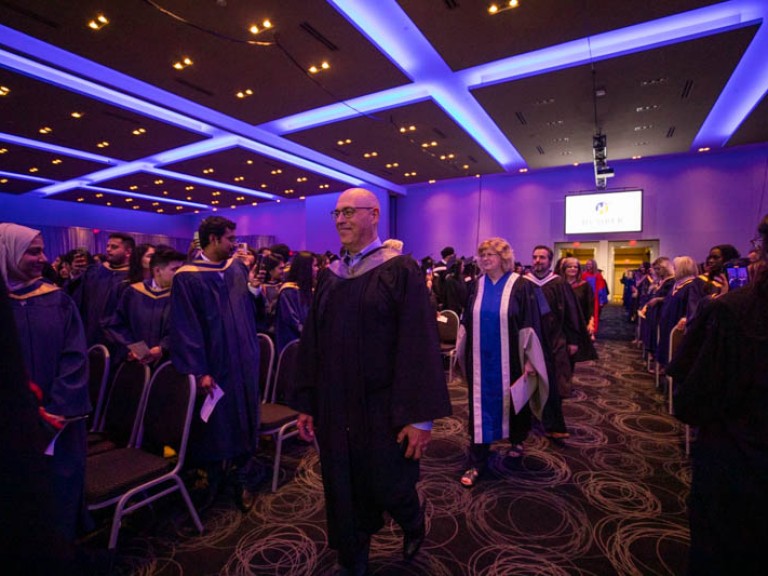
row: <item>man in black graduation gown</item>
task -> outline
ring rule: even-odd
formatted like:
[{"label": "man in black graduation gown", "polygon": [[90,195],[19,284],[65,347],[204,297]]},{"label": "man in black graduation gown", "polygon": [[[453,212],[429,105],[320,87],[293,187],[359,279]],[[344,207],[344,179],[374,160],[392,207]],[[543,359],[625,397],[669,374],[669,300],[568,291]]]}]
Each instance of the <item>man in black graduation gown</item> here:
[{"label": "man in black graduation gown", "polygon": [[231,256],[236,244],[235,224],[226,218],[215,216],[204,219],[199,228],[200,243],[202,250],[200,257],[178,269],[174,277],[170,300],[171,312],[170,342],[172,363],[181,373],[196,375],[199,401],[207,395],[214,396],[217,388],[224,392],[206,423],[202,420],[198,410],[193,420],[189,446],[190,461],[208,467],[209,492],[203,505],[208,504],[216,495],[230,462],[234,465],[233,478],[236,504],[244,510],[250,508],[254,499],[245,486],[250,459],[258,444],[259,410],[259,346],[257,334],[255,301],[248,289],[248,270],[239,258]]},{"label": "man in black graduation gown", "polygon": [[566,428],[562,411],[562,397],[570,395],[570,384],[572,373],[570,358],[578,352],[580,337],[580,321],[578,305],[573,291],[562,278],[551,271],[553,251],[547,246],[539,245],[534,248],[532,256],[532,271],[526,274],[525,279],[539,286],[547,301],[550,313],[542,316],[542,328],[545,338],[545,345],[551,354],[550,392],[543,416],[543,423],[547,436],[557,439],[567,438],[569,435]]},{"label": "man in black graduation gown", "polygon": [[377,197],[367,189],[353,188],[342,193],[332,214],[344,251],[343,258],[333,263],[320,277],[312,305],[301,339],[299,377],[288,402],[299,411],[300,437],[311,441],[317,432],[325,492],[330,546],[339,551],[340,574],[367,574],[369,538],[383,526],[382,513],[386,512],[404,529],[404,557],[409,560],[417,553],[425,535],[424,513],[415,486],[419,476],[419,460],[431,437],[431,420],[450,414],[450,404],[439,350],[437,326],[424,278],[414,260],[382,245],[377,233],[380,210]]},{"label": "man in black graduation gown", "polygon": [[102,264],[92,264],[75,280],[70,285],[69,290],[80,312],[85,330],[86,342],[89,347],[95,344],[110,343],[102,328],[111,316],[122,292],[128,285],[125,281],[128,276],[130,255],[135,248],[135,240],[128,234],[114,233],[109,236],[106,251],[107,261]]}]

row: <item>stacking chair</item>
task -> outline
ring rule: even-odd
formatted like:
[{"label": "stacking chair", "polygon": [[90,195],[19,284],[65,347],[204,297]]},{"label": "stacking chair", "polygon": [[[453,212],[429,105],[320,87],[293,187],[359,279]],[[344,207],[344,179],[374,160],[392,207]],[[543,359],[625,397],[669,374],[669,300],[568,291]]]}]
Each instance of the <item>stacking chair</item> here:
[{"label": "stacking chair", "polygon": [[438,313],[437,320],[438,331],[440,343],[440,348],[442,356],[448,358],[449,366],[449,382],[453,380],[453,373],[457,358],[457,342],[459,326],[459,317],[453,310],[445,310]]},{"label": "stacking chair", "polygon": [[257,333],[260,350],[259,383],[261,400],[263,403],[267,399],[266,395],[271,379],[274,366],[275,352],[275,345],[272,339],[267,334],[261,333]]},{"label": "stacking chair", "polygon": [[[123,517],[131,512],[175,491],[179,491],[198,530],[202,533],[203,526],[179,474],[183,467],[195,401],[196,383],[193,376],[180,374],[169,361],[157,369],[148,387],[146,401],[143,406],[135,447],[120,448],[89,458],[86,470],[86,501],[90,511],[115,505],[109,543],[110,551],[116,547],[120,525]],[[165,446],[175,451],[175,459],[164,457]]]},{"label": "stacking chair", "polygon": [[[669,348],[669,361],[673,358],[683,339],[684,334],[684,330],[675,326],[670,333]],[[674,415],[673,394],[674,390],[673,379],[668,376],[667,379],[668,393],[669,413]],[[685,447],[686,455],[690,455],[690,426],[686,424],[685,427]]]},{"label": "stacking chair", "polygon": [[287,406],[276,401],[284,394],[286,387],[295,379],[298,362],[298,354],[299,340],[297,339],[287,344],[280,354],[274,376],[269,384],[265,388],[264,401],[261,406],[261,413],[260,434],[272,436],[275,442],[275,455],[273,465],[272,492],[276,491],[278,483],[280,461],[283,441],[298,435],[297,421],[299,413]]},{"label": "stacking chair", "polygon": [[108,349],[103,345],[97,344],[92,346],[88,349],[89,375],[89,392],[90,402],[93,409],[89,430],[93,431],[97,429],[100,421],[102,408],[106,398],[107,390],[107,385],[110,368],[110,355]]},{"label": "stacking chair", "polygon": [[88,457],[118,448],[122,448],[134,445],[138,429],[140,414],[146,388],[150,378],[150,368],[137,362],[124,362],[118,369],[111,387],[105,407],[103,416],[94,431],[88,434],[87,451]]}]

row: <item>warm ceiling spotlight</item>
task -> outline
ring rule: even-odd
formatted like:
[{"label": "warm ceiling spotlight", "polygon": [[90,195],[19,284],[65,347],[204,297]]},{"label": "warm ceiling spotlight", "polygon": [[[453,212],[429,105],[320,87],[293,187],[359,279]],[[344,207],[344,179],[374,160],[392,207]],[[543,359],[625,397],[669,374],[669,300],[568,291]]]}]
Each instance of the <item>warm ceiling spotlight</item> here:
[{"label": "warm ceiling spotlight", "polygon": [[10,181],[6,178],[2,178],[1,180],[0,178],[0,184],[5,184],[9,182]]},{"label": "warm ceiling spotlight", "polygon": [[146,129],[142,128],[139,128],[132,131],[132,134],[137,136],[142,135],[146,133]]},{"label": "warm ceiling spotlight", "polygon": [[254,35],[256,35],[266,30],[271,29],[273,25],[270,20],[266,19],[262,21],[261,28],[258,25],[254,24],[249,27],[249,32]]},{"label": "warm ceiling spotlight", "polygon": [[0,96],[7,96],[10,92],[10,88],[9,88],[5,86],[0,86]]},{"label": "warm ceiling spotlight", "polygon": [[57,165],[61,164],[63,161],[62,159],[56,158],[51,161],[52,164]]},{"label": "warm ceiling spotlight", "polygon": [[242,99],[253,95],[253,90],[249,88],[243,91],[240,91],[236,93],[236,97]]},{"label": "warm ceiling spotlight", "polygon": [[296,191],[293,189],[285,189],[284,192],[286,194],[292,194]]},{"label": "warm ceiling spotlight", "polygon": [[216,197],[221,195],[221,191],[215,190],[217,191],[212,192],[212,196]]},{"label": "warm ceiling spotlight", "polygon": [[634,160],[640,159],[643,157],[640,155],[634,155],[630,158]]},{"label": "warm ceiling spotlight", "polygon": [[136,185],[131,185],[129,188],[129,189],[134,191],[138,189],[138,186]]},{"label": "warm ceiling spotlight", "polygon": [[8,149],[6,148],[0,148],[0,154],[4,154],[8,152]]},{"label": "warm ceiling spotlight", "polygon": [[174,208],[177,210],[182,210],[183,208],[183,206],[178,205]]},{"label": "warm ceiling spotlight", "polygon": [[710,147],[700,147],[699,149],[698,147],[698,152],[705,152],[710,151]]},{"label": "warm ceiling spotlight", "polygon": [[527,173],[528,171],[528,169],[526,168],[520,168],[519,171],[519,173]]},{"label": "warm ceiling spotlight", "polygon": [[94,19],[90,20],[87,24],[88,27],[96,31],[100,30],[109,24],[109,20],[102,14],[98,14]]},{"label": "warm ceiling spotlight", "polygon": [[105,148],[109,146],[109,142],[107,141],[104,141],[97,143],[97,147],[100,148]]},{"label": "warm ceiling spotlight", "polygon": [[85,200],[84,197],[79,197],[78,199],[77,197],[77,202],[83,202]]},{"label": "warm ceiling spotlight", "polygon": [[246,164],[251,165],[252,165],[254,161],[249,159],[249,160],[246,161]]},{"label": "warm ceiling spotlight", "polygon": [[378,156],[378,153],[374,151],[375,152],[367,152],[363,154],[364,158],[373,158]]},{"label": "warm ceiling spotlight", "polygon": [[282,173],[282,170],[280,169],[276,169],[269,172],[273,175],[277,175]]},{"label": "warm ceiling spotlight", "polygon": [[331,186],[328,184],[320,184],[319,187],[319,189],[327,189]]},{"label": "warm ceiling spotlight", "polygon": [[194,189],[194,186],[193,185],[189,185],[185,187],[185,190],[189,191]]},{"label": "warm ceiling spotlight", "polygon": [[154,184],[159,185],[163,184],[165,182],[161,179],[156,179],[154,182]]},{"label": "warm ceiling spotlight", "polygon": [[404,177],[412,177],[417,175],[418,174],[414,171],[415,172],[408,172],[404,173]]},{"label": "warm ceiling spotlight", "polygon": [[210,204],[211,203],[213,205],[217,205],[221,202],[218,200],[211,200]]},{"label": "warm ceiling spotlight", "polygon": [[299,183],[307,182],[308,178],[306,177],[298,177],[296,181]]},{"label": "warm ceiling spotlight", "polygon": [[84,112],[74,111],[69,115],[73,118],[77,119],[81,119],[84,115]]},{"label": "warm ceiling spotlight", "polygon": [[160,208],[156,211],[159,213],[163,213],[164,211],[164,209],[162,208]]},{"label": "warm ceiling spotlight", "polygon": [[321,71],[322,70],[327,70],[330,68],[330,64],[326,61],[323,61],[319,66],[319,67],[314,65],[309,68],[308,71],[313,74],[315,74]]},{"label": "warm ceiling spotlight", "polygon": [[348,145],[352,143],[352,140],[348,138],[346,139],[341,139],[337,141],[337,145],[340,146]]},{"label": "warm ceiling spotlight", "polygon": [[140,206],[138,205],[134,205],[132,208],[135,210],[140,209]]},{"label": "warm ceiling spotlight", "polygon": [[395,163],[390,163],[385,165],[386,168],[390,169],[399,167],[399,163]]},{"label": "warm ceiling spotlight", "polygon": [[437,180],[431,179],[427,182],[430,184],[433,184],[437,182],[435,181]]},{"label": "warm ceiling spotlight", "polygon": [[254,202],[256,201],[252,202],[252,206],[257,206],[258,204],[258,202]]},{"label": "warm ceiling spotlight", "polygon": [[464,164],[462,167],[463,169],[468,170],[470,168],[468,164]]},{"label": "warm ceiling spotlight", "polygon": [[36,173],[40,170],[36,167],[31,167],[30,169],[29,167],[29,172],[32,173]]},{"label": "warm ceiling spotlight", "polygon": [[306,198],[305,196],[301,196],[300,195],[299,200],[305,200]]},{"label": "warm ceiling spotlight", "polygon": [[572,165],[575,167],[579,166],[580,163],[578,162],[574,162]]},{"label": "warm ceiling spotlight", "polygon": [[159,206],[160,203],[158,202],[152,202],[152,206]]},{"label": "warm ceiling spotlight", "polygon": [[489,14],[493,15],[512,9],[519,7],[519,0],[509,0],[501,7],[497,4],[491,4],[487,9]]},{"label": "warm ceiling spotlight", "polygon": [[125,198],[125,202],[128,203],[133,202],[133,199],[131,198]]},{"label": "warm ceiling spotlight", "polygon": [[266,189],[268,187],[266,183],[262,183],[260,187],[263,189]]},{"label": "warm ceiling spotlight", "polygon": [[191,201],[192,200],[192,196],[187,196],[186,199],[187,201]]},{"label": "warm ceiling spotlight", "polygon": [[39,133],[42,134],[48,134],[52,132],[54,130],[51,128],[46,126],[39,129]]},{"label": "warm ceiling spotlight", "polygon": [[203,174],[209,174],[214,172],[214,169],[212,168],[207,168],[202,170]]},{"label": "warm ceiling spotlight", "polygon": [[243,196],[240,196],[236,197],[236,200],[239,201],[244,201],[245,199],[245,197]]},{"label": "warm ceiling spotlight", "polygon": [[192,65],[193,65],[193,61],[188,57],[185,56],[180,60],[173,63],[172,67],[178,70],[182,70]]},{"label": "warm ceiling spotlight", "polygon": [[94,195],[96,196],[94,197],[99,198],[101,198],[105,195],[102,193],[98,193]]}]

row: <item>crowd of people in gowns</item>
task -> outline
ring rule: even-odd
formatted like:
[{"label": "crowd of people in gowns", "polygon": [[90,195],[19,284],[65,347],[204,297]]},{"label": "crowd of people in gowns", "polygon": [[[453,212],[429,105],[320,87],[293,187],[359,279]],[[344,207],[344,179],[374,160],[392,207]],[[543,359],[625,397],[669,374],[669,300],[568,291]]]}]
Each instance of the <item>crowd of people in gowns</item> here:
[{"label": "crowd of people in gowns", "polygon": [[[259,448],[259,332],[269,333],[281,351],[287,343],[301,337],[299,377],[285,400],[299,412],[299,436],[320,446],[331,547],[339,551],[340,574],[365,574],[371,536],[381,528],[385,511],[403,527],[403,557],[413,559],[425,537],[424,507],[415,488],[433,420],[451,413],[437,339],[435,312],[450,309],[461,315],[460,356],[469,390],[468,457],[460,482],[469,489],[482,479],[494,442],[506,442],[505,457],[520,458],[535,419],[554,443],[570,437],[561,404],[569,396],[576,362],[597,359],[593,342],[609,289],[595,261],[564,257],[553,266],[554,252],[544,244],[535,247],[527,271],[515,261],[513,249],[503,237],[483,240],[474,258],[458,258],[451,246],[441,251],[441,260],[416,262],[397,241],[378,239],[378,200],[367,190],[353,188],[341,195],[332,216],[342,245],[341,255],[292,252],[284,244],[257,251],[237,241],[235,222],[216,215],[203,220],[198,231],[199,244],[186,255],[167,245],[136,244],[128,233],[111,233],[101,260],[79,248],[60,257],[52,276],[40,231],[22,225],[0,223],[0,312],[14,323],[2,340],[3,351],[22,360],[8,371],[16,386],[3,391],[20,424],[11,446],[16,475],[43,474],[26,488],[39,493],[42,513],[27,516],[38,535],[11,537],[15,559],[27,561],[42,536],[52,544],[31,566],[57,566],[63,574],[77,573],[84,561],[75,540],[92,527],[84,498],[88,418],[93,410],[88,389],[88,347],[103,343],[115,360],[156,365],[169,358],[180,372],[196,377],[199,401],[220,395],[210,419],[193,421],[188,460],[206,479],[203,507],[227,486],[241,510],[248,511],[253,501],[252,457]],[[748,287],[730,294],[726,267],[740,256],[731,244],[713,246],[702,270],[691,256],[661,257],[624,278],[627,318],[640,317],[643,348],[676,378],[679,418],[701,428],[695,450],[691,499],[692,565],[702,570],[755,554],[749,544],[765,537],[765,522],[739,524],[744,506],[768,512],[765,495],[768,388],[766,381],[766,271],[762,249],[755,249]],[[688,333],[678,357],[668,356],[669,332],[676,326]],[[143,341],[146,351],[138,356],[132,345]],[[768,218],[759,226],[762,237],[768,236]]]}]

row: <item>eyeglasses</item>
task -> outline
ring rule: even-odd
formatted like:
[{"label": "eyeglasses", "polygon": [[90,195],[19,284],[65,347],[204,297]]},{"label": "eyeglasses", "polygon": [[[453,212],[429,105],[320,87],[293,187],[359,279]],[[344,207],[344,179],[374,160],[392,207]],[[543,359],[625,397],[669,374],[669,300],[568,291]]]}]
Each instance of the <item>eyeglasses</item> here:
[{"label": "eyeglasses", "polygon": [[350,219],[355,215],[358,210],[375,210],[375,207],[346,207],[339,210],[338,209],[330,211],[330,214],[335,221],[339,216],[339,215],[343,215],[345,219]]}]

